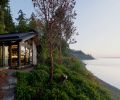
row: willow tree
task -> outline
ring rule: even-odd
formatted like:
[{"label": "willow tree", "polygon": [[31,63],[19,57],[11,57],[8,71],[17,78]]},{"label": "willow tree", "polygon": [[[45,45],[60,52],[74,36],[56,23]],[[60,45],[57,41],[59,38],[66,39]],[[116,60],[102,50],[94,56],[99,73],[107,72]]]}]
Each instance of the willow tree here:
[{"label": "willow tree", "polygon": [[[69,19],[67,17],[71,18],[70,16],[71,14],[73,9],[75,4],[75,0],[32,0],[33,2],[33,4],[35,8],[38,15],[39,20],[40,24],[40,28],[42,25],[42,29],[44,30],[43,34],[47,44],[47,48],[49,49],[49,54],[51,63],[50,72],[50,81],[51,83],[53,79],[54,67],[54,49],[56,48],[55,46],[59,39],[63,36],[64,36],[66,35],[63,35],[67,33],[63,32],[64,28],[63,26],[65,19]],[[68,14],[69,16],[67,16]]]}]

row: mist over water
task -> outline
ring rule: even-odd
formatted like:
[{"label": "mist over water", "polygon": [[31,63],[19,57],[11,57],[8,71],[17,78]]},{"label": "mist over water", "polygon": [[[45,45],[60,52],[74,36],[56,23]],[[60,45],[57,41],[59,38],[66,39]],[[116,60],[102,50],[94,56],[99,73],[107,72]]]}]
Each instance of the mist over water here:
[{"label": "mist over water", "polygon": [[120,89],[120,58],[98,58],[100,59],[90,60],[86,60],[82,61],[86,64],[86,68],[96,76],[106,82],[114,86],[115,86],[115,87]]}]

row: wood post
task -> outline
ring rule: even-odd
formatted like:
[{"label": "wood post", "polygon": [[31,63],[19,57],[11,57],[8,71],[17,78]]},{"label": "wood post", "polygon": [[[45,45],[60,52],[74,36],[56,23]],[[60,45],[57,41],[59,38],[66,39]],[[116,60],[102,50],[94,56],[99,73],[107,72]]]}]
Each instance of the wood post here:
[{"label": "wood post", "polygon": [[26,61],[26,57],[27,59],[26,54],[26,46],[24,47],[25,49],[25,53],[24,60],[24,64],[25,66],[27,62]]},{"label": "wood post", "polygon": [[18,67],[20,67],[20,63],[21,64],[20,62],[21,52],[21,47],[19,42],[18,44],[18,52],[17,50],[18,56]]},{"label": "wood post", "polygon": [[9,47],[9,65],[11,68],[11,60],[12,62],[11,57],[11,44]]}]

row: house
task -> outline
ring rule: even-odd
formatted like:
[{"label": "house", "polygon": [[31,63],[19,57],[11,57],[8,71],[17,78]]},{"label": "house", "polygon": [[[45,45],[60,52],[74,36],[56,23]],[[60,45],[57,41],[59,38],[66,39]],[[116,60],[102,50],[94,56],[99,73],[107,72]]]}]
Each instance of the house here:
[{"label": "house", "polygon": [[36,43],[37,33],[35,32],[27,32],[25,33],[14,33],[4,34],[0,34],[0,68],[6,67],[11,68],[21,68],[33,65],[36,65],[37,63],[37,52]]}]

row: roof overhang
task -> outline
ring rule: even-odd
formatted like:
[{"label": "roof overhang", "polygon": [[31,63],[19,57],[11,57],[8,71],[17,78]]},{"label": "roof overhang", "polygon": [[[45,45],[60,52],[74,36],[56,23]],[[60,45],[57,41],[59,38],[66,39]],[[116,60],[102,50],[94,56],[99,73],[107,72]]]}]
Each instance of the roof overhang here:
[{"label": "roof overhang", "polygon": [[33,38],[38,35],[36,32],[27,32],[25,33],[14,33],[4,34],[0,34],[0,43],[3,43],[10,42],[8,43],[13,42],[19,42],[29,40],[29,39]]}]

